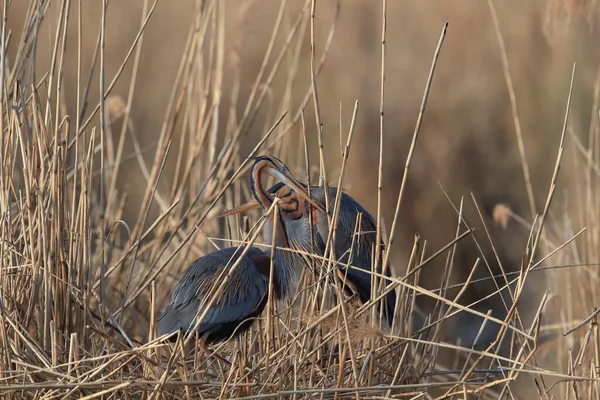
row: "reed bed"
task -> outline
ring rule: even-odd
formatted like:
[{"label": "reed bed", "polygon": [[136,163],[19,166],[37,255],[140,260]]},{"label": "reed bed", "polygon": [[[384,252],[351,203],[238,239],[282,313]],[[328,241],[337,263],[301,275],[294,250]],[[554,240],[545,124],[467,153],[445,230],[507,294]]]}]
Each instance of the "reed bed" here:
[{"label": "reed bed", "polygon": [[[591,399],[600,396],[598,369],[600,346],[597,321],[597,265],[600,234],[598,180],[600,130],[596,121],[590,129],[588,143],[582,143],[568,120],[576,67],[565,100],[565,118],[552,160],[555,165],[541,212],[530,202],[532,216],[521,216],[500,203],[493,213],[498,225],[516,220],[529,235],[518,272],[507,272],[496,252],[494,261],[479,257],[465,283],[451,284],[457,248],[466,240],[481,242],[478,230],[494,250],[494,240],[483,217],[476,193],[450,203],[456,214],[456,233],[442,248],[428,248],[426,239],[416,234],[408,263],[400,266],[391,257],[412,161],[432,90],[437,63],[453,61],[442,46],[453,27],[441,26],[439,41],[431,44],[432,62],[401,181],[393,220],[383,222],[381,192],[386,134],[384,107],[386,99],[386,1],[382,6],[380,107],[379,153],[376,232],[387,244],[382,258],[405,272],[388,281],[374,273],[380,292],[395,290],[401,295],[392,329],[378,325],[374,312],[379,299],[361,306],[339,296],[340,288],[327,282],[336,260],[304,253],[321,274],[303,273],[299,290],[291,299],[269,307],[248,333],[211,349],[231,361],[231,367],[210,354],[200,354],[192,336],[170,343],[156,336],[154,323],[180,273],[196,258],[222,246],[249,243],[263,247],[261,229],[264,218],[258,211],[242,219],[219,219],[219,213],[250,198],[246,175],[250,156],[273,153],[289,165],[295,175],[308,182],[343,187],[361,102],[341,114],[340,149],[333,148],[325,137],[333,135],[321,121],[318,80],[337,28],[337,13],[330,26],[316,26],[317,2],[309,1],[292,14],[282,1],[261,68],[243,105],[236,92],[223,92],[224,76],[223,14],[218,1],[197,2],[195,21],[190,30],[157,142],[148,146],[130,116],[138,85],[137,73],[146,24],[155,14],[157,1],[145,0],[138,31],[118,69],[109,73],[105,68],[107,3],[103,5],[92,71],[82,69],[81,48],[86,30],[81,18],[81,1],[57,1],[31,1],[19,43],[3,23],[0,40],[0,126],[2,146],[0,172],[0,397],[4,399],[273,398],[416,398],[524,398],[521,393],[536,393],[541,398]],[[477,303],[463,304],[464,290],[482,281],[494,282],[507,314],[502,320],[476,310]],[[470,313],[486,322],[481,326],[464,327],[463,337],[486,338],[484,344],[465,346],[445,328],[448,320],[459,313]],[[142,171],[134,189],[143,194],[137,215],[123,215],[129,192],[120,177],[132,162]],[[66,48],[75,48],[78,55],[76,102],[66,100],[63,72]],[[555,206],[560,175],[566,166],[580,172],[571,206]],[[35,68],[37,36],[52,26],[52,67],[41,75]],[[425,289],[419,279],[433,260],[446,260],[439,287]],[[545,281],[546,292],[523,312],[522,293],[532,281]],[[310,79],[301,76],[299,54],[308,37],[310,45]],[[415,304],[426,297],[431,305],[423,326],[415,327]],[[115,85],[125,70],[132,71],[126,98],[112,93]],[[502,274],[477,279],[475,272],[497,262]],[[520,153],[528,198],[533,198],[525,151]],[[508,89],[513,92],[506,49],[501,45]],[[274,88],[286,94],[281,102],[268,101]],[[249,147],[246,138],[258,129],[263,137]],[[317,43],[315,29],[328,30],[327,41]],[[175,173],[165,177],[167,159],[175,160]],[[464,209],[476,209],[480,219],[466,220]],[[341,163],[332,169],[328,157],[338,151]],[[89,97],[92,85],[99,86],[101,98]],[[3,22],[9,17],[10,2],[3,2]],[[332,220],[338,217],[335,199],[331,199]],[[136,152],[125,154],[125,142],[131,142]],[[598,110],[599,79],[592,110]],[[307,119],[307,109],[314,110],[314,121]],[[9,60],[8,47],[19,49]],[[517,137],[522,134],[515,114]],[[502,44],[500,25],[494,25]]]}]

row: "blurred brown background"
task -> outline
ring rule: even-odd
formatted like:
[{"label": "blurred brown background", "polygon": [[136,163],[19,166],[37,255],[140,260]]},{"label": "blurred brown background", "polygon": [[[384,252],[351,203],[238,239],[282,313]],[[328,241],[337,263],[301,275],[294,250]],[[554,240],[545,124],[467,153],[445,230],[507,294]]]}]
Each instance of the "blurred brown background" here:
[{"label": "blurred brown background", "polygon": [[[429,255],[453,239],[458,217],[440,188],[440,184],[457,206],[464,195],[467,222],[478,230],[485,255],[479,254],[472,240],[464,240],[457,251],[455,282],[463,281],[477,257],[485,256],[495,269],[494,258],[469,193],[476,197],[506,269],[517,270],[528,236],[527,229],[510,220],[505,230],[493,223],[490,212],[497,203],[507,203],[519,216],[531,221],[506,82],[504,78],[498,42],[487,2],[458,0],[446,2],[425,0],[417,1],[389,1],[388,10],[385,110],[384,185],[383,216],[389,230],[409,146],[433,54],[444,22],[449,22],[449,29],[437,69],[400,216],[399,235],[392,255],[397,273],[404,272],[415,232],[427,240]],[[598,60],[594,2],[542,0],[522,2],[496,1],[498,18],[506,46],[538,213],[542,211],[552,174],[565,109],[572,64],[578,62],[571,125],[586,145]],[[342,1],[337,27],[318,86],[330,175],[336,180],[339,167],[339,104],[343,109],[343,130],[347,131],[355,99],[360,101],[357,127],[345,182],[346,190],[374,214],[376,210],[379,120],[381,1]],[[157,140],[189,29],[195,17],[197,1],[159,1],[145,33],[131,115],[136,131],[147,147]],[[225,15],[225,60],[223,98],[226,111],[237,73],[240,79],[237,112],[241,114],[266,50],[281,1],[256,0],[215,2]],[[115,1],[108,6],[106,46],[106,75],[108,84],[118,69],[139,30],[143,1]],[[84,24],[82,70],[86,80],[100,27],[101,2],[83,1]],[[77,22],[71,20],[64,67],[66,107],[75,111],[77,60]],[[125,219],[136,219],[141,195],[135,190],[141,174],[136,162],[131,162],[121,175],[121,191],[130,190]],[[275,117],[268,111],[283,97],[276,78],[265,107],[244,142],[250,149]],[[48,12],[46,33],[40,32],[37,71],[48,71],[59,10]],[[316,27],[317,58],[323,50],[335,12],[335,1],[318,1]],[[297,106],[310,82],[310,35],[306,31],[292,103]],[[14,43],[18,43],[28,2],[12,2],[8,20]],[[441,275],[431,272],[444,266],[444,255],[422,273],[426,286],[438,286]],[[286,32],[302,8],[304,1],[289,1],[282,29]],[[317,163],[312,101],[306,109],[313,164]],[[112,92],[126,99],[131,75],[130,64]],[[168,190],[176,152],[172,152],[158,190]],[[96,104],[99,96],[96,71],[90,94],[91,104]],[[490,284],[477,286],[470,299],[476,299],[494,287]],[[560,181],[564,191],[569,174],[565,169]],[[153,149],[144,155],[150,165],[155,155]],[[134,151],[129,140],[124,153]],[[581,229],[581,221],[574,221],[575,230]],[[289,134],[300,135],[300,125]],[[479,276],[487,275],[482,266]],[[298,160],[283,160],[294,165]],[[17,52],[13,45],[8,54]]]}]

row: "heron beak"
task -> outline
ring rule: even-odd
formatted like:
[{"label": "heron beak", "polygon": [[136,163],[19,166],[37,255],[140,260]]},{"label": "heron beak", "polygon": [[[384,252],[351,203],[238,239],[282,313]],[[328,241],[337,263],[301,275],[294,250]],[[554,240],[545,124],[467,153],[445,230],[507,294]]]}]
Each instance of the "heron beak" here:
[{"label": "heron beak", "polygon": [[308,192],[301,183],[296,180],[291,174],[286,174],[282,173],[278,170],[274,169],[269,169],[268,172],[270,175],[284,183],[290,187],[316,208],[322,212],[326,212],[326,208],[322,203],[315,199],[310,196]]},{"label": "heron beak", "polygon": [[237,207],[227,210],[219,216],[224,217],[237,214],[257,208],[258,208],[262,207],[258,201],[254,200],[255,201],[248,202]]},{"label": "heron beak", "polygon": [[[267,173],[279,181],[282,182],[291,188],[316,208],[322,212],[326,212],[326,207],[319,201],[309,196],[308,192],[301,183],[296,180],[291,174],[283,173],[274,168],[269,168],[265,170]],[[228,210],[219,215],[222,217],[230,216],[261,207],[261,205],[258,201],[254,200]]]}]

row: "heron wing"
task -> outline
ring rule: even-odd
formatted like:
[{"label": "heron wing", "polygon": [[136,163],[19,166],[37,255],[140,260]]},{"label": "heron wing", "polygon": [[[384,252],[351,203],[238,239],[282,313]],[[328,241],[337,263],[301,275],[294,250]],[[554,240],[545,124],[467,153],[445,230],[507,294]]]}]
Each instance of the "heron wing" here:
[{"label": "heron wing", "polygon": [[157,322],[160,334],[172,332],[179,329],[188,330],[194,326],[197,318],[205,314],[198,328],[201,333],[206,332],[222,324],[242,320],[258,311],[268,292],[268,279],[258,271],[252,260],[252,255],[265,254],[257,248],[251,248],[238,265],[230,274],[226,285],[222,286],[221,293],[211,302],[212,298],[219,289],[220,285],[228,275],[230,271],[229,267],[233,266],[243,251],[242,248],[227,248],[209,254],[193,262],[180,278],[172,297],[171,301]]},{"label": "heron wing", "polygon": [[[336,256],[340,262],[346,264],[350,263],[354,268],[344,269],[343,273],[352,289],[357,291],[361,302],[367,302],[371,297],[371,286],[372,276],[371,271],[373,254],[375,250],[374,245],[376,241],[376,222],[370,213],[350,196],[346,193],[342,193],[340,212],[338,216],[336,236],[335,240]],[[391,291],[386,295],[384,309],[386,319],[390,322],[393,315],[396,301],[396,291]],[[325,218],[319,218],[316,228],[319,235],[322,239],[320,243],[325,243],[329,230],[328,224]],[[329,187],[330,205],[335,199],[338,188]],[[321,202],[325,201],[322,189],[315,192]],[[385,276],[391,276],[390,268],[386,268]],[[360,224],[357,229],[356,222],[360,217]],[[378,265],[378,272],[381,272],[381,265]],[[382,251],[384,248],[383,242],[381,243]],[[349,257],[352,252],[352,258]]]}]

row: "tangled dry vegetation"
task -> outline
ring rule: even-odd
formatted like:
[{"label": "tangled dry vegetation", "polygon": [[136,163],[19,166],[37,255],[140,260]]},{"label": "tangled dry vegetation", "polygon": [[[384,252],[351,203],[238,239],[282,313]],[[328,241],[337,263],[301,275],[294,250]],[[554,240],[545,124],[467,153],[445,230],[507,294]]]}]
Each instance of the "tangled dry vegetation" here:
[{"label": "tangled dry vegetation", "polygon": [[[131,117],[144,30],[156,11],[156,2],[146,0],[138,32],[119,68],[108,72],[105,67],[105,28],[98,32],[92,71],[82,68],[81,38],[92,35],[81,22],[80,1],[30,1],[19,42],[2,24],[0,84],[1,112],[0,227],[0,397],[4,399],[147,398],[466,398],[597,398],[600,394],[598,370],[600,339],[596,317],[600,226],[599,214],[600,132],[597,118],[600,80],[596,80],[592,121],[586,141],[568,122],[572,90],[564,93],[565,117],[551,162],[555,170],[546,185],[545,205],[532,220],[519,215],[503,204],[493,210],[494,221],[501,227],[514,220],[529,234],[517,273],[504,269],[475,194],[455,204],[456,235],[440,248],[428,248],[426,238],[416,235],[407,265],[395,267],[408,271],[393,279],[401,296],[400,313],[391,330],[376,326],[370,307],[335,303],[334,289],[306,273],[294,298],[266,311],[249,333],[212,349],[232,361],[230,367],[182,340],[172,345],[156,338],[154,322],[179,274],[193,259],[213,249],[250,238],[260,244],[259,213],[235,224],[217,217],[219,212],[250,197],[244,173],[249,155],[273,153],[288,163],[297,177],[343,186],[360,104],[340,114],[340,164],[334,177],[324,167],[332,149],[324,148],[324,136],[337,136],[321,123],[318,82],[338,25],[335,17],[324,42],[315,42],[315,2],[307,1],[292,13],[282,1],[261,68],[243,104],[235,84],[233,92],[223,92],[223,29],[220,1],[198,2],[157,142],[149,145],[136,130]],[[492,248],[494,259],[478,258],[464,283],[451,284],[457,249],[466,241],[482,242],[472,234],[475,225]],[[476,310],[477,303],[463,304],[465,289],[482,281],[494,284],[506,311],[504,321]],[[410,147],[416,148],[437,63],[452,63],[443,46],[445,26],[437,48],[430,46],[433,62]],[[124,209],[129,193],[119,178],[132,162],[139,164],[137,215],[125,222]],[[488,318],[480,329],[454,336],[445,329],[446,320],[460,312]],[[76,102],[66,100],[64,74],[66,48],[74,48],[78,58]],[[393,221],[381,228],[390,252],[414,154],[411,149],[399,189]],[[42,73],[36,69],[37,37],[51,28],[51,67]],[[419,284],[421,273],[436,259],[445,265],[438,289],[425,289]],[[566,168],[576,172],[570,207],[557,200],[559,178]],[[432,303],[424,328],[412,330],[415,302],[426,297]],[[542,282],[546,290],[523,314],[522,293],[532,281]],[[311,46],[309,79],[299,76],[300,53],[307,36]],[[126,98],[111,93],[125,69],[133,70]],[[489,344],[462,348],[460,337],[485,336],[492,325]],[[249,154],[242,143],[251,129],[264,132]],[[267,101],[276,84],[285,97],[275,105]],[[480,278],[474,272],[488,270],[496,262],[502,273]],[[167,158],[176,159],[173,176],[164,177]],[[89,97],[90,86],[99,85],[103,101]],[[481,218],[469,221],[462,212],[470,206]],[[6,23],[11,2],[4,2],[3,16]],[[380,95],[384,103],[386,82],[381,80]],[[134,153],[125,153],[126,141],[133,143]],[[314,122],[303,112],[314,109]],[[145,155],[153,152],[153,162],[147,164]],[[266,107],[268,116],[256,117]],[[100,17],[105,25],[105,6]]]}]

